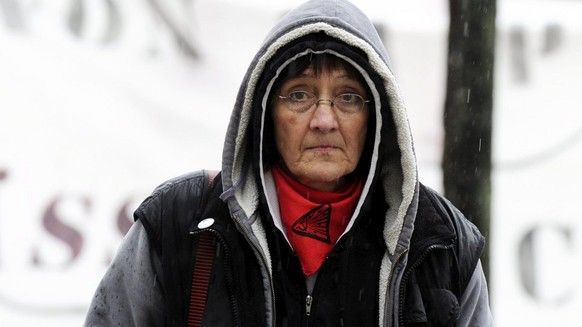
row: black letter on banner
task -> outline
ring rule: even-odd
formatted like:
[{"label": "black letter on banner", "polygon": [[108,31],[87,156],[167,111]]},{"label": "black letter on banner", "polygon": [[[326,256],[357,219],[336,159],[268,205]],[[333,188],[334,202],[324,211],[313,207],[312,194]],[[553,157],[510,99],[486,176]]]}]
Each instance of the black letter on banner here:
[{"label": "black letter on banner", "polygon": [[[567,252],[567,250],[571,250],[573,245],[572,234],[571,230],[565,226],[542,226],[538,225],[531,228],[524,236],[519,243],[518,250],[519,265],[518,266],[520,279],[524,289],[530,296],[538,301],[559,305],[571,300],[573,291],[571,288],[558,295],[549,297],[541,291],[539,287],[541,283],[548,282],[547,278],[543,279],[540,275],[540,268],[549,265],[564,264],[564,262],[548,262],[553,260],[547,256],[543,256],[537,251],[541,248],[548,249],[548,246],[556,247],[556,244],[547,244],[548,242],[543,242],[542,233],[551,233],[559,237],[564,240],[563,245],[559,251],[561,253]],[[560,276],[552,276],[551,280],[556,281],[561,281]],[[565,271],[569,268],[565,266],[559,271]],[[540,263],[539,259],[545,259],[545,261]]]},{"label": "black letter on banner", "polygon": [[[119,37],[121,28],[121,16],[119,10],[113,1],[114,0],[104,0],[107,11],[107,17],[108,17],[105,30],[99,40],[104,44],[110,43]],[[86,21],[86,15],[88,11],[85,6],[83,0],[74,0],[70,9],[68,17],[68,26],[75,36],[79,37],[83,37],[83,27]]]},{"label": "black letter on banner", "polygon": [[[0,181],[5,179],[6,178],[8,174],[6,170],[0,169]],[[0,218],[1,220],[1,216]]]},{"label": "black letter on banner", "polygon": [[4,18],[6,25],[9,29],[16,30],[22,30],[24,27],[24,22],[21,7],[18,0],[0,0],[0,13],[3,13]]},{"label": "black letter on banner", "polygon": [[[43,226],[48,233],[65,243],[71,249],[71,257],[65,265],[70,264],[78,257],[82,250],[84,241],[82,235],[72,227],[62,222],[57,215],[57,206],[65,201],[59,197],[51,202],[46,210],[42,219]],[[87,198],[82,198],[81,201],[82,206],[88,211],[90,207],[90,200]],[[33,263],[36,265],[41,265],[40,259],[37,250],[33,255]]]},{"label": "black letter on banner", "polygon": [[121,235],[124,236],[126,235],[133,223],[132,214],[131,216],[133,206],[133,202],[130,198],[124,202],[117,215],[117,228]]},{"label": "black letter on banner", "polygon": [[[191,39],[190,34],[187,28],[180,28],[180,25],[185,25],[179,22],[177,17],[172,16],[169,10],[165,8],[160,0],[147,0],[155,14],[157,14],[173,34],[178,43],[179,49],[183,51],[188,56],[194,59],[199,59],[199,53]],[[186,1],[182,1],[183,5],[181,12],[191,12],[188,10],[192,1],[184,0]],[[186,21],[191,22],[191,17],[187,17]]]}]

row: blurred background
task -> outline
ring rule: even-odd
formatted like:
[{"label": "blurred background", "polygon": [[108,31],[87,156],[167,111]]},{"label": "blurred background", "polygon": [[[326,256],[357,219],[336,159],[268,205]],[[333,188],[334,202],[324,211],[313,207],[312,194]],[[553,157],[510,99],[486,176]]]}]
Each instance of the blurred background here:
[{"label": "blurred background", "polygon": [[[215,0],[0,0],[0,325],[5,326],[80,326],[95,288],[132,221],[132,211],[160,182],[192,170],[220,168],[222,142],[238,87],[254,53],[271,26],[299,1]],[[582,0],[498,0],[493,107],[493,159],[491,205],[491,229],[487,234],[491,251],[489,276],[492,310],[498,326],[581,326],[582,288],[582,239],[581,192],[577,190],[582,180],[582,103]],[[442,192],[443,114],[446,84],[449,7],[448,0],[352,0],[372,18],[385,43],[408,108],[417,151],[421,181]]]}]

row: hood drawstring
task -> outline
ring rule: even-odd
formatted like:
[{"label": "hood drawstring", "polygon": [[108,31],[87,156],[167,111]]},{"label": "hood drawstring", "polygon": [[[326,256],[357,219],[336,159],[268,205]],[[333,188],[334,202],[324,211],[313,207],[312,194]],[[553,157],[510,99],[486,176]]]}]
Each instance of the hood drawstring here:
[{"label": "hood drawstring", "polygon": [[243,186],[243,182],[246,180],[247,174],[246,170],[244,170],[242,175],[240,179],[230,188],[224,191],[219,197],[223,202],[225,202],[230,198],[234,196],[242,187]]}]

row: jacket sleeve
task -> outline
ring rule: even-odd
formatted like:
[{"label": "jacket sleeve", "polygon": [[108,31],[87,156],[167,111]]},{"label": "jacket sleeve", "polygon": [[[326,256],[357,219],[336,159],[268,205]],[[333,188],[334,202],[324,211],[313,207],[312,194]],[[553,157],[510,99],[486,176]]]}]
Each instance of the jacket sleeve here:
[{"label": "jacket sleeve", "polygon": [[84,326],[163,326],[162,295],[152,262],[157,259],[150,256],[155,251],[150,251],[148,237],[144,228],[138,219],[131,228],[124,239],[116,255],[97,288],[85,320]]},{"label": "jacket sleeve", "polygon": [[479,261],[467,286],[461,298],[460,309],[460,315],[456,326],[472,326],[492,326],[494,325],[489,303],[487,283],[482,268],[481,262]]}]

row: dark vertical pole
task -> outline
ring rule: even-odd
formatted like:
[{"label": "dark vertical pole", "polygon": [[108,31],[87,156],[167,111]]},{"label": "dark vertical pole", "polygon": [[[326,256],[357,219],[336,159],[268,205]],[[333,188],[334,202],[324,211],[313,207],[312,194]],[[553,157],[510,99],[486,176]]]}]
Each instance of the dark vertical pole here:
[{"label": "dark vertical pole", "polygon": [[[474,222],[483,234],[489,235],[491,209],[492,123],[495,35],[496,0],[450,0],[450,22],[447,84],[444,117],[445,139],[442,163],[445,194],[470,220]],[[486,275],[489,275],[489,252],[487,247],[482,259]]]}]

